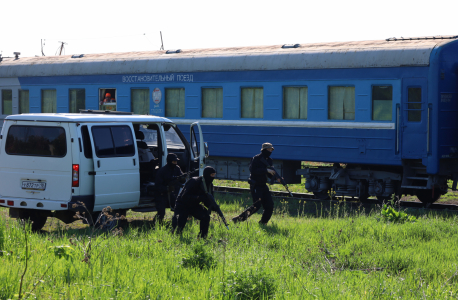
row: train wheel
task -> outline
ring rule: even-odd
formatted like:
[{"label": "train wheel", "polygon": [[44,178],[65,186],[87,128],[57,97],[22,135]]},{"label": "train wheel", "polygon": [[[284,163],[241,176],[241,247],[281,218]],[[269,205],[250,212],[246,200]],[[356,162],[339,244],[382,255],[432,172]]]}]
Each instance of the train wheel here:
[{"label": "train wheel", "polygon": [[316,199],[323,200],[330,200],[330,198],[327,192],[328,191],[322,191],[320,192],[313,192],[314,195]]},{"label": "train wheel", "polygon": [[368,195],[363,195],[365,196],[361,196],[358,198],[361,203],[366,203],[370,202],[368,200]]},{"label": "train wheel", "polygon": [[427,189],[425,190],[418,190],[416,193],[417,198],[423,203],[428,204],[430,204],[436,202],[440,197],[441,196],[439,192],[437,190],[434,194],[434,197],[431,189]]}]

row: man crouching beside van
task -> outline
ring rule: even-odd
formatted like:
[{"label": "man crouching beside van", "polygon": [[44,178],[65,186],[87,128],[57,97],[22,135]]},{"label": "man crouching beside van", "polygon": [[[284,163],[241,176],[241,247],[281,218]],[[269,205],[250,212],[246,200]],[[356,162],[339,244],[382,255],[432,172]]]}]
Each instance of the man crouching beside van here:
[{"label": "man crouching beside van", "polygon": [[209,212],[206,208],[215,210],[219,208],[213,197],[213,185],[212,183],[216,175],[216,171],[213,167],[207,166],[203,172],[203,176],[194,177],[187,181],[187,182],[177,198],[175,208],[174,215],[172,219],[172,234],[177,228],[177,233],[181,234],[182,231],[186,224],[188,217],[192,216],[200,221],[200,228],[199,237],[206,238],[208,233],[210,218]]}]

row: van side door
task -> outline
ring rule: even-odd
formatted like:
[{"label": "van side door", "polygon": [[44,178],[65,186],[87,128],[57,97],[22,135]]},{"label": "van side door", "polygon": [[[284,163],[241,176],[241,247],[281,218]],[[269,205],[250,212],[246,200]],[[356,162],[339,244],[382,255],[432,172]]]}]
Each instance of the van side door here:
[{"label": "van side door", "polygon": [[205,167],[205,158],[207,150],[207,148],[204,142],[203,136],[200,124],[197,122],[191,124],[190,133],[191,137],[190,138],[192,151],[193,153],[194,161],[198,162],[199,173],[199,177],[203,175],[203,170]]},{"label": "van side door", "polygon": [[96,124],[87,124],[91,141],[93,154],[95,197],[94,211],[100,211],[105,207],[109,206],[113,209],[126,209],[138,205],[140,197],[140,182],[139,163],[137,147],[135,141],[132,124],[128,123]]}]

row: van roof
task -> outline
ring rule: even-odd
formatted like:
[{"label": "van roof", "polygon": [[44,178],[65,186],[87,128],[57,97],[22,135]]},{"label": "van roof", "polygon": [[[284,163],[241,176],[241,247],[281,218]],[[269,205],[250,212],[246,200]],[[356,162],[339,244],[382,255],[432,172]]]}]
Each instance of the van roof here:
[{"label": "van roof", "polygon": [[91,114],[69,113],[31,113],[29,114],[24,114],[10,115],[5,118],[6,120],[29,121],[57,122],[124,122],[143,123],[164,122],[168,122],[172,123],[172,121],[166,118],[150,115],[120,115],[98,114]]}]

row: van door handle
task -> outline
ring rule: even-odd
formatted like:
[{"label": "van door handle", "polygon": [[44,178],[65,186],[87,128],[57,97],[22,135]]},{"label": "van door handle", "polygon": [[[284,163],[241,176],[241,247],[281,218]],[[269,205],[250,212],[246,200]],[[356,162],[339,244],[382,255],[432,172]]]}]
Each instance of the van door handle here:
[{"label": "van door handle", "polygon": [[94,171],[90,171],[89,170],[88,175],[96,175],[96,172]]},{"label": "van door handle", "polygon": [[100,160],[98,160],[97,163],[98,168],[100,168]]},{"label": "van door handle", "polygon": [[134,157],[133,161],[133,165],[136,166],[136,161]]}]

